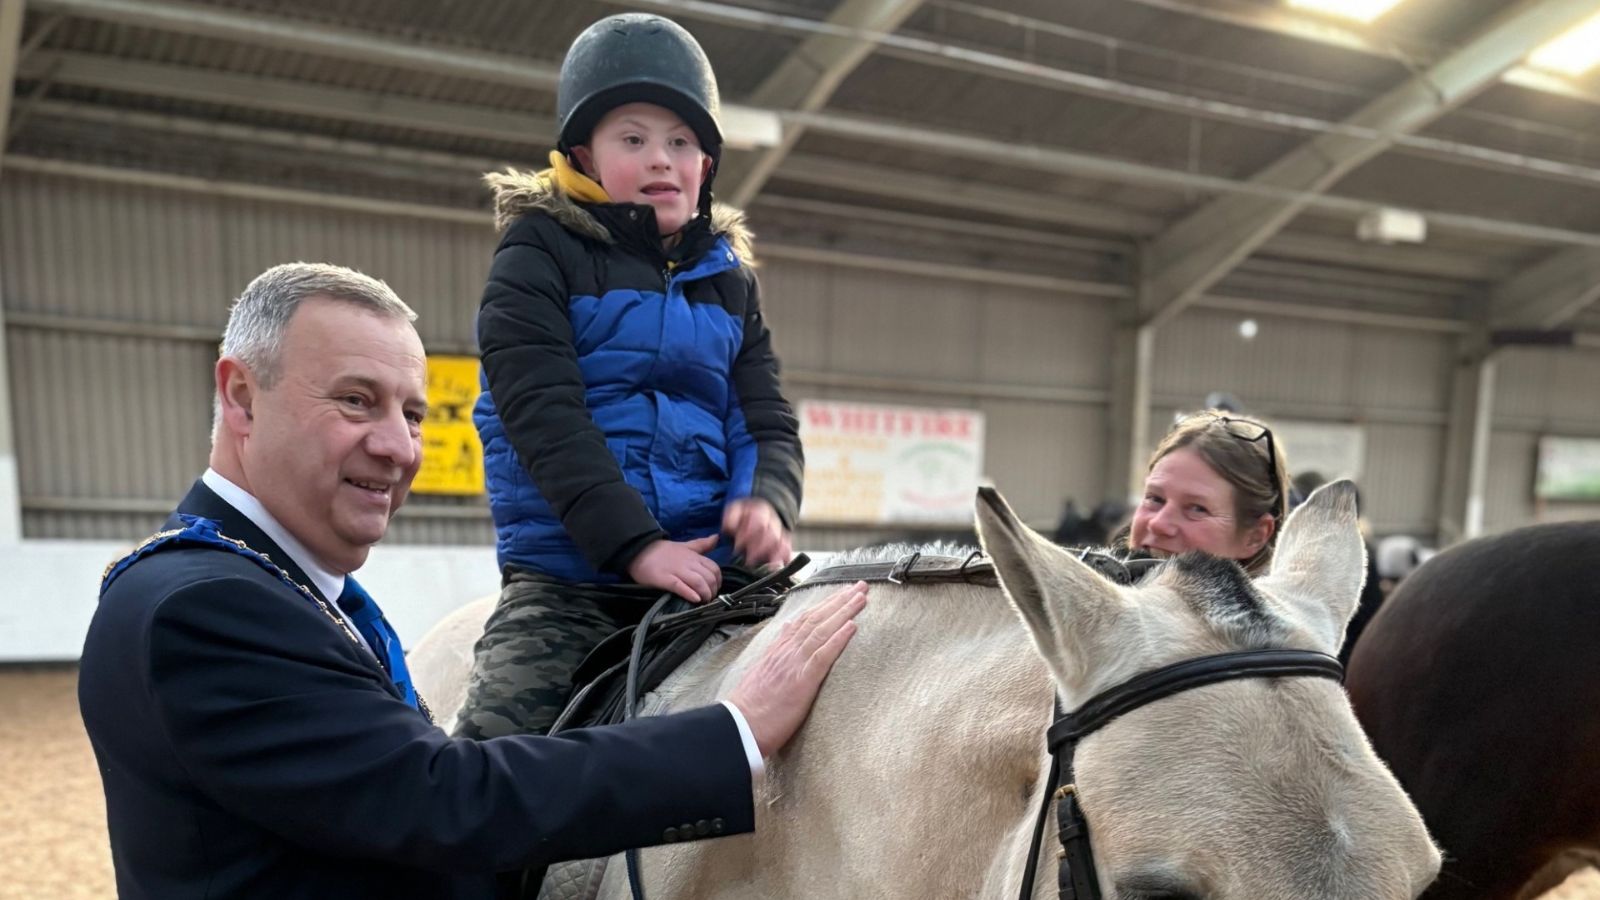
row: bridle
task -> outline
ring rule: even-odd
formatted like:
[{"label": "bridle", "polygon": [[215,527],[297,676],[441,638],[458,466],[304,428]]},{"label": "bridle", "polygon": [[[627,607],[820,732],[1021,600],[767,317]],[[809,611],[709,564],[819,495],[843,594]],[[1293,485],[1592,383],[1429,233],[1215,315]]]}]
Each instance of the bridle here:
[{"label": "bridle", "polygon": [[[1035,823],[1019,900],[1032,900],[1039,858],[1051,803],[1057,804],[1059,850],[1057,879],[1059,900],[1102,900],[1090,842],[1089,825],[1078,801],[1074,757],[1079,742],[1121,716],[1172,695],[1208,685],[1243,679],[1291,677],[1316,677],[1342,681],[1343,669],[1336,659],[1321,652],[1267,649],[1224,653],[1180,661],[1128,679],[1097,694],[1070,713],[1060,713],[1047,731],[1047,745],[1052,757],[1045,793]],[[857,581],[999,583],[992,563],[975,553],[964,559],[911,555],[892,563],[865,564],[825,569],[805,581],[806,585]],[[1085,550],[1077,555],[1080,560],[1124,585],[1132,581],[1121,560]]]},{"label": "bridle", "polygon": [[1123,715],[1161,699],[1202,686],[1246,678],[1318,677],[1342,680],[1343,670],[1336,659],[1320,652],[1292,650],[1255,650],[1225,653],[1186,660],[1143,673],[1098,693],[1073,712],[1058,716],[1047,732],[1047,743],[1052,759],[1045,797],[1038,814],[1020,896],[1021,900],[1032,899],[1038,857],[1052,800],[1057,802],[1059,850],[1058,893],[1061,900],[1101,900],[1102,896],[1095,869],[1087,820],[1079,804],[1073,759],[1079,741]]},{"label": "bridle", "polygon": [[[1320,652],[1272,649],[1231,652],[1185,660],[1134,676],[1095,695],[1071,713],[1063,713],[1057,701],[1057,716],[1047,732],[1047,745],[1052,757],[1043,800],[1035,822],[1019,900],[1032,900],[1039,858],[1051,804],[1057,803],[1059,852],[1057,877],[1059,900],[1102,900],[1090,842],[1089,825],[1078,802],[1074,757],[1079,742],[1123,715],[1170,696],[1204,686],[1241,679],[1292,677],[1316,677],[1342,681],[1344,671],[1336,659]],[[999,577],[991,561],[976,551],[963,558],[926,555],[915,552],[892,562],[846,564],[824,568],[800,583],[805,587],[861,581],[901,584],[960,583],[999,587]],[[763,617],[775,612],[790,576],[807,562],[799,555],[790,565],[740,590],[680,616],[724,616],[759,605]],[[671,599],[670,594],[650,608],[633,634],[622,717],[631,718],[639,711],[641,655],[657,618]],[[1128,566],[1155,563],[1148,560],[1126,561],[1090,550],[1074,554],[1083,562],[1119,584],[1131,583]],[[636,850],[624,854],[633,898],[643,900]]]}]

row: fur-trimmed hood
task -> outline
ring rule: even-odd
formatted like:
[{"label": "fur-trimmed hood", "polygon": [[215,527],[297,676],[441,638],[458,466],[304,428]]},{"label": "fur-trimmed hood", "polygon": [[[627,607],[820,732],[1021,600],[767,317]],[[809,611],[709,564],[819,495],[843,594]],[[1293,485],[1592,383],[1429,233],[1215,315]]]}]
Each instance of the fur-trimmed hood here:
[{"label": "fur-trimmed hood", "polygon": [[[486,174],[483,181],[493,190],[495,226],[501,233],[520,216],[530,212],[542,212],[573,233],[607,243],[614,243],[615,239],[600,221],[582,207],[578,201],[608,202],[598,185],[572,168],[559,153],[553,151],[551,155],[553,167],[539,172],[511,169]],[[724,204],[713,203],[710,223],[713,233],[726,237],[742,264],[754,267],[753,234],[748,227],[743,211]]]}]

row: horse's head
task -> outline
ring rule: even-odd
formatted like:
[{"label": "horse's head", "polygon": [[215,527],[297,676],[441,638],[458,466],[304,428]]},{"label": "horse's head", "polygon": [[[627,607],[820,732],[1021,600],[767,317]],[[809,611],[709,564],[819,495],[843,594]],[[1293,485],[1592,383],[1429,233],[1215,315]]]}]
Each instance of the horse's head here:
[{"label": "horse's head", "polygon": [[[1414,807],[1368,745],[1339,685],[1329,679],[1248,678],[1200,687],[1137,708],[1083,739],[1076,754],[1077,793],[1089,822],[1100,883],[1106,899],[1199,898],[1207,900],[1386,900],[1417,897],[1438,871],[1439,857]],[[1234,563],[1194,554],[1172,559],[1134,588],[1119,587],[1022,524],[996,491],[981,491],[977,515],[980,537],[1069,709],[1136,674],[1194,657],[1254,649],[1300,649],[1336,654],[1366,571],[1350,482],[1337,482],[1318,491],[1285,523],[1271,572],[1254,583]]]}]

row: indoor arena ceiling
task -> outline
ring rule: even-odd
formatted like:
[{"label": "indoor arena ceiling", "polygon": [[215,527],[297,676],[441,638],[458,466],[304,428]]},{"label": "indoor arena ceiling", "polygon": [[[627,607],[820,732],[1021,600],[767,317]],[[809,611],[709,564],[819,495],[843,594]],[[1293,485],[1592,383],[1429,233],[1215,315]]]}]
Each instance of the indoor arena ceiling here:
[{"label": "indoor arena ceiling", "polygon": [[1600,13],[1600,0],[1405,0],[1367,25],[1298,8],[1305,0],[644,0],[624,4],[582,0],[26,0],[19,30],[0,46],[16,68],[3,170],[204,184],[225,191],[359,198],[473,220],[488,202],[476,174],[506,164],[537,167],[553,139],[554,86],[564,48],[593,19],[630,8],[676,18],[702,41],[720,77],[731,147],[718,178],[718,197],[748,207],[761,235],[822,262],[865,258],[911,271],[994,271],[998,283],[1035,284],[1120,298],[1143,321],[1160,322],[1191,304],[1270,312],[1274,305],[1368,316],[1367,321],[1462,330],[1575,328],[1593,342],[1600,319],[1600,67],[1529,57]]}]

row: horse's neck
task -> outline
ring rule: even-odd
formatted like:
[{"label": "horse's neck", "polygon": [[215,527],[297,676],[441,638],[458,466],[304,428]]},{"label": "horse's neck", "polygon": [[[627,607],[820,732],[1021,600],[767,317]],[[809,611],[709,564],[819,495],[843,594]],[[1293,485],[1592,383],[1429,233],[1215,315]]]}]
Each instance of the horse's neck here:
[{"label": "horse's neck", "polygon": [[[731,857],[746,851],[787,865],[760,870],[770,893],[788,889],[784,872],[815,872],[806,865],[837,866],[841,842],[873,857],[862,865],[895,870],[902,884],[926,886],[925,895],[985,895],[996,874],[1021,868],[1018,834],[1030,825],[1044,768],[1043,734],[1053,711],[1051,681],[1014,612],[997,589],[955,585],[874,585],[856,637],[833,669],[804,729],[789,748],[772,760],[757,796],[758,828],[754,845],[705,852],[703,876],[684,871],[683,896],[714,884],[717,867],[740,866]],[[820,588],[795,592],[780,615],[754,635],[747,634],[698,653],[661,688],[668,708],[702,705],[725,693],[777,632],[782,620],[797,617],[829,592]],[[878,871],[871,884],[896,883]],[[855,896],[846,877],[839,896]],[[897,871],[909,861],[916,861],[916,871]],[[955,815],[961,827],[943,827]]]}]

